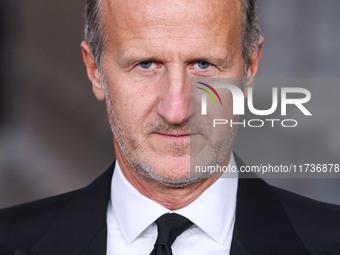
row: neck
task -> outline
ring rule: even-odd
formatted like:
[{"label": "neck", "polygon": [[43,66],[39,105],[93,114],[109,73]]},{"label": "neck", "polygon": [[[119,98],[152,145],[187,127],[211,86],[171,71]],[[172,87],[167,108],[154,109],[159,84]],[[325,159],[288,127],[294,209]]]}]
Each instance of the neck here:
[{"label": "neck", "polygon": [[[221,173],[217,173],[215,176],[204,179],[200,181],[181,188],[175,188],[166,186],[163,184],[149,178],[144,177],[137,173],[128,162],[119,147],[120,146],[115,146],[116,152],[116,156],[120,167],[125,177],[141,194],[150,199],[160,204],[171,211],[180,209],[188,205],[198,198],[203,192],[216,182],[221,175]],[[231,150],[230,150],[223,164],[228,164],[231,154]]]}]

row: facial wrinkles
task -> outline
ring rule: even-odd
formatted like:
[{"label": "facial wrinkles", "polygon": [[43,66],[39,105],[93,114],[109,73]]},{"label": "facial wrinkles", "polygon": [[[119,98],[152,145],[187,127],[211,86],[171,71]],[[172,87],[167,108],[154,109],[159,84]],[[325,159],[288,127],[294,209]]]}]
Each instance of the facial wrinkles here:
[{"label": "facial wrinkles", "polygon": [[[108,35],[108,50],[115,50],[115,54],[129,53],[129,48],[132,54],[138,48],[151,51],[159,46],[159,51],[154,51],[158,58],[162,57],[168,61],[183,62],[190,56],[197,56],[200,49],[205,54],[207,48],[211,48],[210,55],[220,56],[222,51],[220,49],[227,45],[227,54],[234,52],[236,47],[240,48],[241,42],[237,39],[235,29],[228,29],[232,26],[238,26],[238,22],[232,20],[233,13],[211,11],[211,15],[205,15],[201,21],[199,15],[195,16],[188,15],[189,21],[185,16],[185,11],[172,18],[172,23],[168,13],[157,13],[160,7],[154,7],[143,12],[144,8],[138,12],[138,15],[129,15],[128,12],[133,12],[132,1],[127,0],[123,1],[111,1],[107,0],[104,11],[105,20],[112,19],[113,23],[105,21],[105,30]],[[131,124],[124,119],[124,113],[120,112],[122,108],[118,101],[110,100],[117,95],[112,94],[109,87],[106,99],[107,108],[111,126],[114,136],[130,165],[141,175],[155,180],[167,186],[176,187],[185,186],[202,179],[204,175],[177,179],[161,171],[154,170],[151,163],[148,148],[145,148],[146,140],[154,133],[188,132],[188,130],[197,132],[208,138],[211,130],[201,125],[193,118],[178,124],[171,124],[158,115],[149,115],[144,125],[141,134],[136,134]],[[211,153],[211,161],[222,162],[231,146],[236,131],[230,130],[223,135],[228,136],[227,140],[221,139]],[[188,149],[189,144],[181,143],[173,143],[166,148],[168,152],[176,152],[183,155]],[[212,44],[195,45],[197,40],[203,42],[210,39]],[[124,5],[124,9],[113,6],[113,2]],[[222,15],[225,20],[221,23]],[[183,5],[188,2],[183,0]],[[229,31],[222,34],[221,31]],[[108,86],[114,86],[112,82]],[[171,44],[177,41],[176,45]],[[191,49],[192,53],[188,53]]]}]

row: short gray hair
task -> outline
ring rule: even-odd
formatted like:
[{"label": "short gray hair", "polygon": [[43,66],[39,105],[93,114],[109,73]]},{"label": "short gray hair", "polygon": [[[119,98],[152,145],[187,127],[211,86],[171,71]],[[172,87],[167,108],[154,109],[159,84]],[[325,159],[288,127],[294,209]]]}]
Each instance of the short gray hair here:
[{"label": "short gray hair", "polygon": [[[106,37],[104,31],[102,16],[102,0],[86,0],[85,16],[85,20],[84,39],[89,45],[100,71],[102,70],[103,54],[104,56]],[[260,32],[258,21],[255,8],[255,4],[256,0],[242,0],[242,7],[243,11],[242,16],[243,29],[242,34],[242,49],[243,57],[246,68],[248,68],[251,62],[253,52],[257,51],[259,46]]]},{"label": "short gray hair", "polygon": [[97,65],[100,71],[102,71],[103,57],[105,49],[106,39],[106,35],[105,37],[102,15],[102,0],[86,0],[86,4],[84,17],[85,21],[84,32],[84,41],[88,44],[95,59]]},{"label": "short gray hair", "polygon": [[246,68],[248,68],[251,63],[253,53],[258,51],[259,46],[260,42],[260,29],[256,12],[255,4],[257,0],[242,0],[242,6],[243,10],[242,17],[243,24],[242,39],[242,49],[243,57]]}]

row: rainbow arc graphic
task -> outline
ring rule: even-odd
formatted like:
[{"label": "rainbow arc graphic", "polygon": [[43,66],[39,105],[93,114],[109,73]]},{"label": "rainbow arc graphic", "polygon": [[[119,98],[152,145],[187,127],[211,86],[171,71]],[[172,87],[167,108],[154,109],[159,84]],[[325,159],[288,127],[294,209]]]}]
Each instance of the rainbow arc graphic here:
[{"label": "rainbow arc graphic", "polygon": [[[206,87],[212,91],[217,97],[222,107],[222,102],[220,97],[216,90],[211,86],[205,83],[201,82],[197,82],[197,83]],[[196,87],[196,88],[201,90],[207,93],[213,100],[216,105],[217,103],[217,102],[214,96],[211,92],[204,88],[198,87]]]}]

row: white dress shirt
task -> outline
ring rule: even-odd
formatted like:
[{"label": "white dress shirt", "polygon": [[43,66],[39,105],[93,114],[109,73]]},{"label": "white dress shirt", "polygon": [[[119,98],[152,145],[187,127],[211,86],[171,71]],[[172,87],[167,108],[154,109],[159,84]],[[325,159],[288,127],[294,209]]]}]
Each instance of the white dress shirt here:
[{"label": "white dress shirt", "polygon": [[[171,211],[154,201],[144,196],[130,184],[123,174],[117,161],[112,179],[111,194],[111,198],[109,202],[107,214],[107,227],[108,231],[107,242],[107,255],[122,255],[126,254],[137,255],[149,255],[153,248],[157,237],[157,227],[154,221],[165,213],[173,212],[185,216],[195,224],[178,237],[172,246],[173,255],[212,255],[225,255],[230,253],[232,237],[235,219],[237,186],[238,182],[237,178],[220,178],[189,205],[179,210]],[[232,154],[229,165],[236,166],[233,155]]]}]

